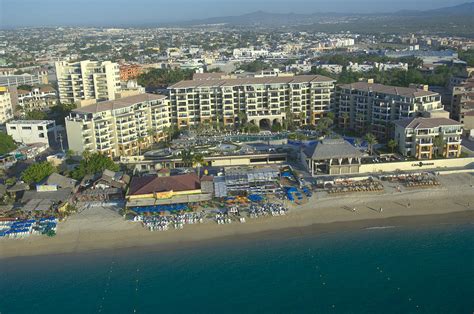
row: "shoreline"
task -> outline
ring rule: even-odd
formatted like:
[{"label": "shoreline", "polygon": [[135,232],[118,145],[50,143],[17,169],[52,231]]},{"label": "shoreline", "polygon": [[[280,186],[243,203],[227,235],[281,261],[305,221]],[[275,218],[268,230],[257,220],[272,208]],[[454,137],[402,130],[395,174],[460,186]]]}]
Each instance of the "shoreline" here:
[{"label": "shoreline", "polygon": [[[122,244],[118,241],[101,241],[99,245],[79,247],[73,250],[69,249],[62,243],[52,245],[50,250],[45,250],[41,247],[27,251],[23,249],[5,251],[0,241],[0,261],[18,258],[73,255],[105,253],[109,254],[145,251],[155,252],[160,251],[181,251],[190,248],[220,245],[229,245],[237,243],[247,243],[251,242],[287,239],[319,235],[331,235],[362,230],[373,231],[388,229],[413,228],[426,228],[444,225],[459,225],[474,224],[474,210],[463,210],[446,213],[396,216],[367,219],[314,223],[306,226],[279,228],[258,231],[221,235],[217,234],[210,237],[194,239],[177,239],[166,241],[146,241],[142,243],[135,242]],[[158,236],[163,232],[156,232],[144,231]],[[20,250],[22,254],[17,254]],[[39,238],[34,240],[43,240]]]},{"label": "shoreline", "polygon": [[[74,215],[58,225],[57,236],[50,238],[43,236],[32,236],[22,239],[0,239],[0,259],[42,255],[71,254],[143,248],[148,249],[176,249],[208,243],[229,243],[240,240],[257,240],[298,235],[325,233],[330,232],[334,233],[373,227],[396,225],[407,226],[420,226],[447,223],[474,223],[474,190],[470,183],[471,177],[462,174],[440,177],[443,186],[434,188],[407,190],[396,192],[396,184],[386,186],[386,191],[374,194],[369,193],[329,196],[325,194],[315,195],[308,203],[298,206],[293,206],[285,216],[274,217],[270,216],[254,219],[248,218],[246,223],[235,222],[223,225],[211,222],[200,224],[186,225],[183,230],[149,231],[137,222],[125,221],[122,216],[107,208],[90,208]],[[378,211],[383,207],[383,212]]]},{"label": "shoreline", "polygon": [[229,235],[218,237],[199,240],[191,240],[180,242],[178,246],[174,243],[144,244],[145,245],[117,248],[112,248],[108,250],[94,250],[79,252],[64,253],[41,255],[34,255],[39,256],[66,255],[85,254],[113,253],[116,254],[132,254],[145,251],[150,253],[159,252],[164,253],[182,251],[193,248],[199,248],[220,247],[226,245],[243,245],[260,241],[273,241],[297,239],[304,237],[334,235],[359,231],[373,231],[389,229],[405,229],[414,228],[421,229],[439,226],[454,225],[474,225],[474,212],[470,210],[440,214],[419,215],[411,216],[399,216],[384,218],[347,221],[340,221],[328,223],[317,223],[302,227],[291,227],[280,229],[275,229],[250,233],[245,233],[239,234],[239,238]]}]

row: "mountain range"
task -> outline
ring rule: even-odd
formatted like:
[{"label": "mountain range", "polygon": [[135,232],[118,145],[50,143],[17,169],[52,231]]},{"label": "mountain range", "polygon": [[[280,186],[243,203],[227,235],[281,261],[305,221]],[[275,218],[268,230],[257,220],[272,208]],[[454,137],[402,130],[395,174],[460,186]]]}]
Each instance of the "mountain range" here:
[{"label": "mountain range", "polygon": [[428,18],[457,16],[474,18],[474,2],[469,2],[459,5],[423,11],[406,10],[389,13],[373,13],[367,14],[353,13],[318,12],[309,14],[291,13],[273,13],[261,11],[235,16],[214,17],[210,18],[194,20],[178,23],[181,25],[191,26],[196,25],[203,25],[222,24],[234,26],[288,26],[305,25],[317,23],[321,24],[332,23],[344,18],[349,19],[355,19],[363,17],[370,19],[414,17]]}]

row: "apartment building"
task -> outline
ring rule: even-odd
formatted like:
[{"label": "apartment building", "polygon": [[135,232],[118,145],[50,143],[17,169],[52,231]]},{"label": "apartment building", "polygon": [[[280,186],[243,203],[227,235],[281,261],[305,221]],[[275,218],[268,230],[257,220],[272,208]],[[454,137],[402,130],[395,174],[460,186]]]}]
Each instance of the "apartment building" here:
[{"label": "apartment building", "polygon": [[17,87],[21,85],[36,85],[41,83],[42,82],[39,76],[39,75],[22,74],[20,75],[0,75],[0,86],[13,87]]},{"label": "apartment building", "polygon": [[66,120],[66,128],[69,148],[79,154],[85,151],[99,152],[112,157],[137,155],[141,149],[151,146],[150,145],[166,138],[165,128],[170,126],[170,119],[169,104],[165,96],[152,94],[141,94],[114,100],[101,102],[73,110]]},{"label": "apartment building", "polygon": [[75,103],[81,106],[94,103],[95,101],[114,100],[115,94],[121,90],[119,64],[108,61],[98,62],[86,60],[84,61],[70,63],[63,61],[55,63],[59,92],[59,98],[62,103]]},{"label": "apartment building", "polygon": [[[405,156],[414,157],[418,159],[432,159],[437,152],[445,158],[450,158],[459,157],[461,153],[461,137],[463,129],[463,125],[456,121],[446,118],[411,118],[395,121],[395,139],[398,144],[398,148],[401,154]],[[442,139],[442,147],[437,147],[437,138]]]},{"label": "apartment building", "polygon": [[181,128],[202,123],[222,123],[226,125],[233,125],[239,122],[238,119],[239,113],[244,113],[248,122],[253,123],[263,128],[269,128],[276,122],[281,123],[292,117],[295,123],[308,124],[315,124],[321,118],[334,109],[334,79],[317,75],[302,75],[300,76],[276,77],[259,77],[198,80],[191,80],[178,82],[168,88],[170,97],[172,116],[172,122]]},{"label": "apartment building", "polygon": [[338,123],[341,127],[355,130],[358,132],[363,133],[370,130],[378,139],[385,140],[391,136],[391,123],[394,121],[419,115],[423,113],[442,111],[441,97],[438,93],[414,87],[400,87],[377,84],[370,80],[367,82],[361,82],[339,85],[336,98]]},{"label": "apartment building", "polygon": [[471,111],[474,111],[474,78],[470,78],[458,86],[454,86],[453,88],[451,104],[451,117],[455,120],[460,121],[462,124],[464,121],[465,114]]},{"label": "apartment building", "polygon": [[12,136],[13,140],[17,142],[29,145],[29,144],[42,143],[46,144],[51,145],[56,141],[57,136],[57,132],[56,125],[54,120],[14,120],[6,123],[6,129],[8,135]]},{"label": "apartment building", "polygon": [[142,73],[142,69],[140,65],[134,64],[122,64],[124,65],[120,65],[120,80],[125,82],[131,80],[135,79]]},{"label": "apartment building", "polygon": [[7,87],[0,86],[0,124],[2,124],[13,118],[13,108],[11,95]]},{"label": "apartment building", "polygon": [[40,86],[38,87],[34,87],[30,90],[26,90],[18,89],[17,92],[18,101],[17,104],[20,108],[21,111],[26,112],[34,110],[46,110],[56,105],[58,101],[56,90],[50,86]]}]

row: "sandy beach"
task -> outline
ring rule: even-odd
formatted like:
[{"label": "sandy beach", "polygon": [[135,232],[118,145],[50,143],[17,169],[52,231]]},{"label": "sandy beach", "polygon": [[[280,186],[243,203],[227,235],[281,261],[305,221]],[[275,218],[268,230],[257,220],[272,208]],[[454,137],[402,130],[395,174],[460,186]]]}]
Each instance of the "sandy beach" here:
[{"label": "sandy beach", "polygon": [[408,225],[417,226],[446,223],[474,223],[474,189],[471,185],[471,173],[440,176],[441,187],[397,191],[395,184],[386,184],[384,192],[372,194],[366,193],[330,196],[325,193],[317,193],[306,205],[290,207],[290,212],[285,216],[250,219],[244,224],[236,223],[222,225],[207,223],[195,225],[186,225],[183,230],[171,230],[163,232],[151,232],[142,227],[140,223],[125,221],[121,216],[110,210],[90,208],[70,217],[64,222],[59,224],[57,236],[50,238],[42,236],[33,236],[23,239],[0,239],[0,258],[84,252],[152,246],[157,248],[192,245],[196,242],[223,241],[242,238],[257,239],[278,234],[300,234],[322,232],[332,232],[373,227]]}]

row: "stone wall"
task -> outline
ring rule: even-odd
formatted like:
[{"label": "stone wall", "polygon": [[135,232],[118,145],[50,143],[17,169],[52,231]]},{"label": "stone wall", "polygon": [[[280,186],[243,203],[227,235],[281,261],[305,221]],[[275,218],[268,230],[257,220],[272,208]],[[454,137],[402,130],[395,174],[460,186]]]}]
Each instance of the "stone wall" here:
[{"label": "stone wall", "polygon": [[404,171],[431,170],[451,168],[474,167],[474,157],[467,158],[439,159],[432,160],[414,161],[396,162],[382,163],[364,164],[360,165],[359,172],[360,174],[367,173],[392,172],[397,170]]}]

